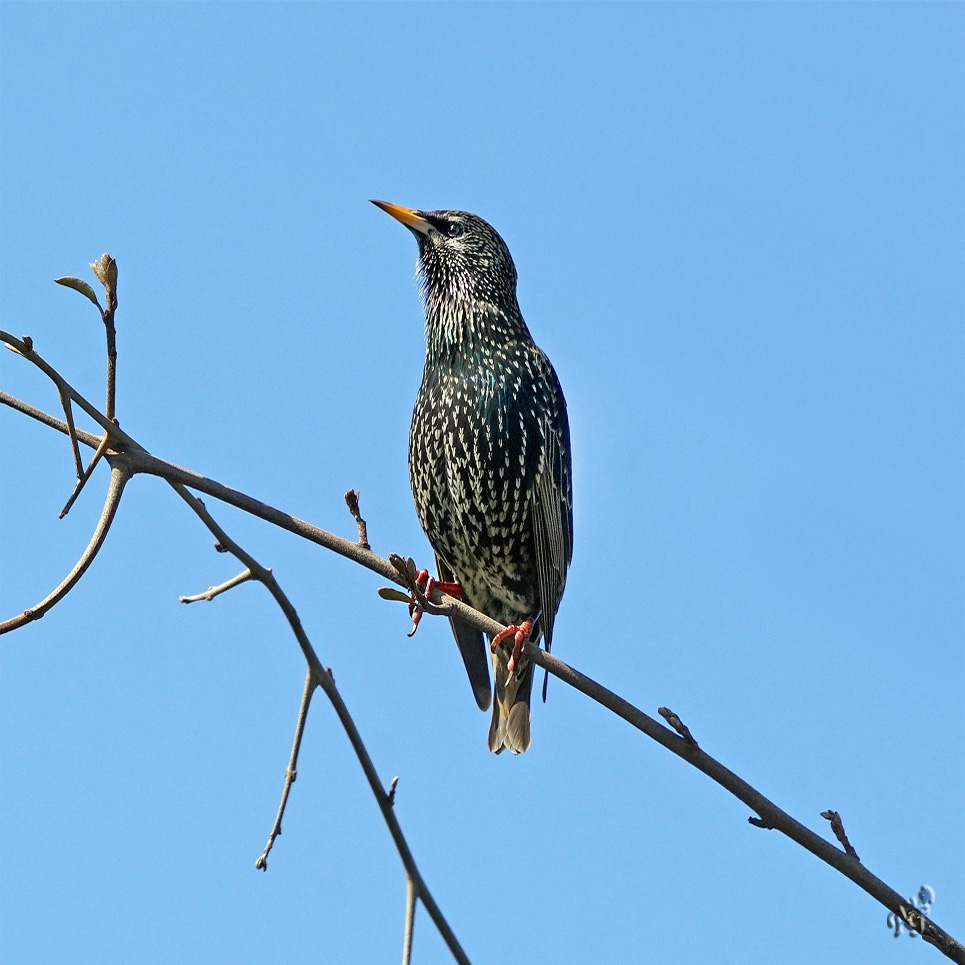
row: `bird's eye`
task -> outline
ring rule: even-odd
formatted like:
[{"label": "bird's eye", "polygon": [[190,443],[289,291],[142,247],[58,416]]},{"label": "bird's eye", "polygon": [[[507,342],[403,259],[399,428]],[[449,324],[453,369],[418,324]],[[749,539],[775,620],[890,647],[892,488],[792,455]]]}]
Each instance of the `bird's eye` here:
[{"label": "bird's eye", "polygon": [[449,238],[455,238],[460,237],[463,233],[464,229],[462,225],[456,222],[450,222],[447,231]]}]

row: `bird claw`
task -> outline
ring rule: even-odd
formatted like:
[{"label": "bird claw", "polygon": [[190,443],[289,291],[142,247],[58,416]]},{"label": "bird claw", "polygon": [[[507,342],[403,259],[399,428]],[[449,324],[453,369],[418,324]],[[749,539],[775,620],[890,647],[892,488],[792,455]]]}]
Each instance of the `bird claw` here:
[{"label": "bird claw", "polygon": [[[415,577],[415,585],[422,597],[426,600],[431,602],[430,598],[433,590],[437,589],[450,595],[459,598],[464,597],[464,592],[460,584],[452,582],[440,581],[433,578],[426,569],[422,569]],[[409,614],[412,619],[412,627],[407,636],[412,637],[416,632],[424,612],[416,592],[413,592],[408,606]]]},{"label": "bird claw", "polygon": [[495,652],[497,646],[512,637],[513,641],[512,653],[507,666],[509,673],[516,673],[521,663],[523,646],[529,641],[533,626],[532,621],[526,620],[520,625],[510,625],[499,633],[493,640],[490,646],[491,652]]}]

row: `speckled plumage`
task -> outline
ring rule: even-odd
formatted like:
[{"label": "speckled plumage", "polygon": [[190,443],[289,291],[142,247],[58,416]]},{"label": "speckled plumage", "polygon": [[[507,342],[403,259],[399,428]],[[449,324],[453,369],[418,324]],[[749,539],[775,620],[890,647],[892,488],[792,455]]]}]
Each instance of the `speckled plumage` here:
[{"label": "speckled plumage", "polygon": [[[516,300],[516,270],[503,240],[483,219],[460,211],[419,212],[378,203],[411,229],[418,240],[426,317],[426,361],[409,434],[409,474],[418,517],[436,553],[440,579],[459,581],[468,603],[503,624],[518,624],[537,617],[534,638],[542,634],[548,650],[572,552],[572,502],[570,446],[565,402],[556,374],[544,353],[534,344]],[[509,645],[500,645],[494,654],[495,694],[489,749],[524,752],[530,744],[529,705],[534,667],[526,661],[516,674],[508,674]],[[487,648],[481,634],[455,620],[452,625],[480,708],[489,705]]]}]

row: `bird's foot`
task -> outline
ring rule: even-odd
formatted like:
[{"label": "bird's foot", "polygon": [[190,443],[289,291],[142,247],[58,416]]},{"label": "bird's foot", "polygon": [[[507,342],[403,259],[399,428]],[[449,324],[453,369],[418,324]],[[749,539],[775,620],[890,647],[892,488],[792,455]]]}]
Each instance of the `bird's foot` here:
[{"label": "bird's foot", "polygon": [[[415,583],[424,598],[431,601],[431,593],[436,589],[455,597],[460,598],[464,597],[464,592],[460,584],[456,583],[436,580],[429,574],[427,570],[423,569],[415,576]],[[413,591],[409,605],[409,614],[413,621],[412,628],[408,634],[410,637],[414,635],[424,612],[415,592]]]},{"label": "bird's foot", "polygon": [[508,663],[507,668],[510,673],[515,673],[520,666],[523,647],[529,641],[533,628],[532,620],[526,620],[520,625],[510,625],[502,631],[493,639],[490,649],[493,653],[497,646],[512,637],[513,641],[512,653]]}]

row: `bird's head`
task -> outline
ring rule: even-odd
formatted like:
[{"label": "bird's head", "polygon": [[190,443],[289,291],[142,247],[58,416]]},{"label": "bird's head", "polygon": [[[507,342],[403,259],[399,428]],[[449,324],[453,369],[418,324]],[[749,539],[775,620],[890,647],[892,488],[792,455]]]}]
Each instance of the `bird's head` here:
[{"label": "bird's head", "polygon": [[500,305],[515,304],[517,273],[509,251],[501,237],[487,222],[475,215],[463,211],[445,210],[424,212],[381,201],[372,201],[411,230],[417,239],[427,305],[440,301],[464,299]]}]

